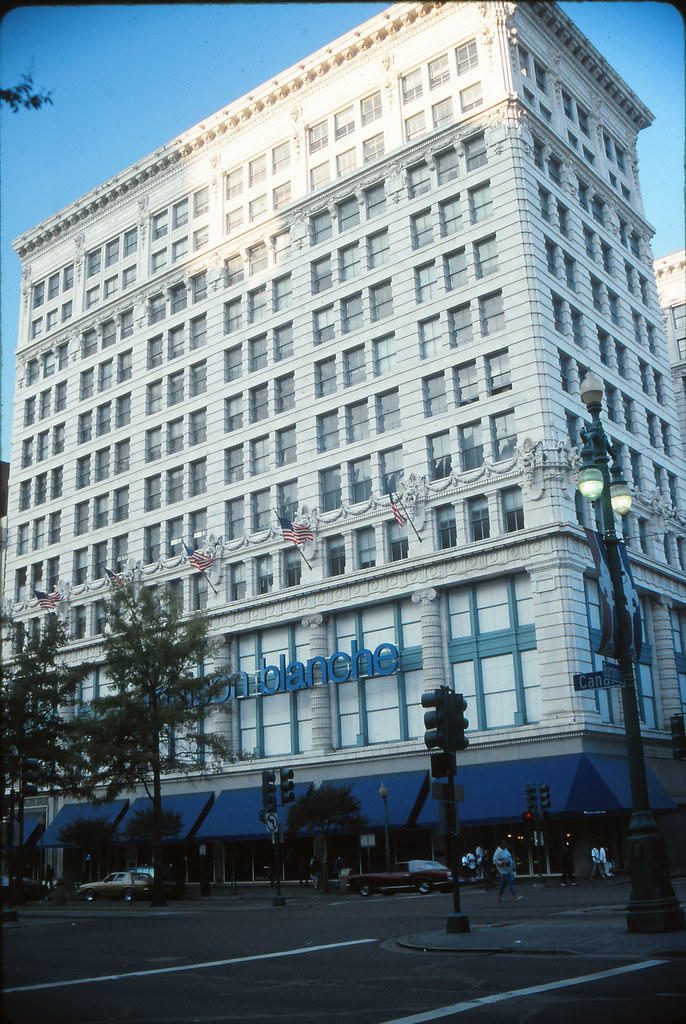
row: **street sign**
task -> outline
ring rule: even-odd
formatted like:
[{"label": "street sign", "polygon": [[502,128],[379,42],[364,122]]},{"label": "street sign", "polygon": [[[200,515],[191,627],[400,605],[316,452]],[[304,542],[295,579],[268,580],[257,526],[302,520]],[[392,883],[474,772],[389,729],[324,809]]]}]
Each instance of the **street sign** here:
[{"label": "street sign", "polygon": [[265,814],[264,824],[266,828],[271,832],[275,832],[278,830],[279,826],[278,816],[275,813],[269,812]]},{"label": "street sign", "polygon": [[586,673],[573,674],[573,680],[574,690],[578,692],[612,687],[622,685],[623,679],[620,671],[617,666],[605,662],[603,670]]}]

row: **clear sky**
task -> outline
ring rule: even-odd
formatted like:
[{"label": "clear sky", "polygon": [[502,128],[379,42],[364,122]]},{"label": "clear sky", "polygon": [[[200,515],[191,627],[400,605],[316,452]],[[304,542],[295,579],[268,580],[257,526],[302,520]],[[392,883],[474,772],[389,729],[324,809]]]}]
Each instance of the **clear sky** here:
[{"label": "clear sky", "polygon": [[[262,83],[385,8],[389,3],[146,4],[16,7],[0,22],[0,70],[2,87],[16,85],[24,72],[32,72],[36,88],[53,91],[54,104],[39,111],[0,112],[0,238],[2,377],[2,459],[9,460],[14,366],[20,295],[20,265],[11,245],[12,240],[104,181]],[[655,228],[653,255],[665,255],[684,247],[684,24],[676,7],[668,3],[587,0],[560,5],[655,115],[655,123],[639,137],[640,174],[647,218]]]}]

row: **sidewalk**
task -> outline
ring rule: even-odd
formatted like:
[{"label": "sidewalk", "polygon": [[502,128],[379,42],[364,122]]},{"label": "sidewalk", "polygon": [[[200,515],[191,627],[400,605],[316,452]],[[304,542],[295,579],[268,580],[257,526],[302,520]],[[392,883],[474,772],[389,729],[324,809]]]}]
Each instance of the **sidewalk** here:
[{"label": "sidewalk", "polygon": [[[611,890],[604,890],[611,901],[603,905],[586,905],[537,916],[520,916],[535,890],[521,887],[524,902],[515,902],[509,897],[501,904],[494,902],[475,917],[489,916],[488,922],[471,920],[470,900],[462,900],[462,911],[469,917],[470,931],[450,934],[445,931],[412,933],[397,940],[401,946],[412,949],[453,953],[516,953],[567,956],[606,957],[625,957],[629,959],[642,959],[686,956],[686,930],[656,934],[631,933],[627,931],[626,906],[629,896],[628,882]],[[679,879],[674,881],[674,889],[683,909],[686,901],[686,880]]]}]

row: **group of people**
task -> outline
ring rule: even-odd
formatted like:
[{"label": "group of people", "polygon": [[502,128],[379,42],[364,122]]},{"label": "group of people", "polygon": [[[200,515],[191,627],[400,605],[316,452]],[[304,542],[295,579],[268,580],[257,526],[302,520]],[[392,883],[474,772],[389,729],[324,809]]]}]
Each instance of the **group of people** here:
[{"label": "group of people", "polygon": [[591,874],[591,880],[606,878],[610,878],[614,876],[614,863],[610,855],[609,849],[598,842],[593,847],[591,851],[591,859],[592,863]]},{"label": "group of people", "polygon": [[492,858],[488,849],[478,845],[474,852],[466,852],[462,858],[463,877],[469,880],[484,882],[485,890],[493,890],[498,885],[498,899],[500,902],[506,889],[510,892],[514,901],[523,899],[517,894],[514,883],[515,867],[514,859],[509,849],[507,840],[503,839],[495,851]]}]

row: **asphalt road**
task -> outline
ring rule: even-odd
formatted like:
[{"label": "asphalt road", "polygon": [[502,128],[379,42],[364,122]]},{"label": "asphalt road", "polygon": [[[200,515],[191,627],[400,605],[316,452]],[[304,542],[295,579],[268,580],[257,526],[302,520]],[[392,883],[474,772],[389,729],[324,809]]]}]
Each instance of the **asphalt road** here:
[{"label": "asphalt road", "polygon": [[[686,1018],[684,959],[655,957],[630,958],[428,953],[401,948],[394,940],[408,933],[442,929],[451,906],[450,896],[336,897],[327,900],[298,889],[286,892],[287,906],[274,908],[268,891],[260,897],[196,901],[154,910],[143,904],[131,906],[75,904],[66,908],[36,908],[20,913],[19,925],[3,927],[6,1019],[16,1024],[44,1021],[54,1024],[214,1024],[218,1022],[250,1024],[423,1024],[428,1021],[503,1022],[538,1024],[681,1024]],[[583,890],[522,890],[526,900],[498,908],[506,928],[508,915],[552,916],[583,900],[611,899],[614,892]],[[493,893],[466,892],[462,905],[474,922],[493,914]]]}]

